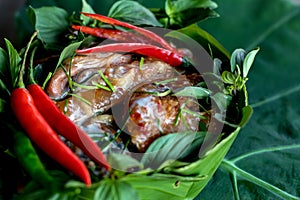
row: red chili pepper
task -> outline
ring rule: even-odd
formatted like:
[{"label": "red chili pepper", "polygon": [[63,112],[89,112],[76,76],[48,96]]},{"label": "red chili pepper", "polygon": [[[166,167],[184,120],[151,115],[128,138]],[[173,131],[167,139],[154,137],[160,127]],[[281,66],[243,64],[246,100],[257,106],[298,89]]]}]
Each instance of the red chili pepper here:
[{"label": "red chili pepper", "polygon": [[148,38],[153,41],[160,45],[164,48],[171,51],[176,52],[178,51],[173,47],[161,37],[153,32],[143,28],[135,26],[131,24],[114,19],[109,17],[97,14],[94,14],[82,12],[82,14],[93,19],[99,20],[99,21],[113,25],[121,26],[134,30],[147,38]]},{"label": "red chili pepper", "polygon": [[118,30],[111,29],[97,28],[92,28],[87,26],[83,26],[73,25],[71,27],[75,30],[81,31],[81,32],[92,35],[97,37],[109,39],[122,42],[134,42],[147,43],[151,43],[151,41],[143,36],[142,35],[138,35],[130,32],[126,32]]},{"label": "red chili pepper", "polygon": [[39,111],[53,129],[77,146],[89,157],[97,163],[103,166],[108,170],[111,168],[102,152],[95,142],[81,129],[74,124],[68,117],[63,114],[46,94],[40,86],[36,84],[32,84],[27,87],[34,100],[35,105]]},{"label": "red chili pepper", "polygon": [[[25,87],[23,80],[23,74],[25,70],[26,57],[28,52],[30,48],[30,45],[37,34],[36,31],[32,36],[28,44],[24,54],[23,62],[20,69],[19,74],[17,85],[18,88],[14,89],[11,94],[10,101],[13,112],[18,121],[27,134],[30,139],[42,150],[51,158],[56,161],[79,178],[87,185],[91,185],[91,180],[89,172],[84,164],[60,139],[54,130],[50,126],[45,119],[37,109],[33,99],[29,92]],[[19,67],[17,65],[10,67]]]},{"label": "red chili pepper", "polygon": [[17,119],[32,141],[50,157],[59,163],[64,167],[73,173],[77,176],[87,185],[91,185],[91,179],[88,171],[83,162],[62,142],[56,133],[49,125],[45,119],[36,108],[34,101],[27,89],[21,87],[14,89],[11,95],[11,106],[14,113]]},{"label": "red chili pepper", "polygon": [[108,52],[128,52],[135,53],[159,59],[170,65],[175,67],[182,66],[187,66],[191,64],[189,63],[187,59],[180,55],[175,52],[155,46],[147,44],[137,43],[116,43],[114,44],[110,44],[79,50],[75,51],[78,53],[83,54],[93,53]]}]

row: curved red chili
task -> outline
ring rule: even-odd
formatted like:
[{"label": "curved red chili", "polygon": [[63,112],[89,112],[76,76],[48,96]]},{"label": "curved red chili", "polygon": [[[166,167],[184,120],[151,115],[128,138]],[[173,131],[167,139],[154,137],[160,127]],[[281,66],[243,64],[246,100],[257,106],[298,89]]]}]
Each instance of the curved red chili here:
[{"label": "curved red chili", "polygon": [[32,97],[26,88],[18,88],[14,89],[11,95],[11,106],[15,116],[32,141],[50,157],[59,163],[68,170],[78,177],[87,185],[91,185],[91,179],[88,171],[86,167],[82,161],[62,142],[56,133],[49,125],[46,121],[44,117],[40,114],[35,105]]},{"label": "curved red chili", "polygon": [[53,129],[77,146],[89,157],[97,163],[103,166],[108,170],[111,168],[107,161],[105,157],[98,146],[83,130],[78,127],[66,116],[60,111],[39,85],[35,84],[32,84],[27,87],[34,100],[35,105],[38,110],[46,120]]},{"label": "curved red chili", "polygon": [[104,38],[121,42],[134,42],[147,43],[151,43],[150,39],[147,38],[141,35],[138,35],[130,32],[126,32],[118,30],[113,29],[95,28],[90,27],[86,26],[72,25],[71,27],[75,30],[81,31],[81,32],[92,35],[96,37]]},{"label": "curved red chili", "polygon": [[128,52],[135,53],[159,59],[170,65],[175,67],[182,66],[186,66],[190,64],[184,57],[175,52],[155,46],[149,44],[135,43],[113,43],[115,44],[110,44],[98,46],[90,48],[75,51],[78,53],[83,54],[93,53],[108,52]]},{"label": "curved red chili", "polygon": [[121,26],[134,30],[147,38],[148,38],[153,41],[160,45],[164,48],[171,51],[176,52],[177,50],[173,47],[166,41],[163,38],[156,34],[155,33],[143,28],[135,26],[131,24],[114,19],[109,17],[97,14],[94,14],[82,12],[82,14],[93,19],[95,19],[108,24],[114,25]]}]

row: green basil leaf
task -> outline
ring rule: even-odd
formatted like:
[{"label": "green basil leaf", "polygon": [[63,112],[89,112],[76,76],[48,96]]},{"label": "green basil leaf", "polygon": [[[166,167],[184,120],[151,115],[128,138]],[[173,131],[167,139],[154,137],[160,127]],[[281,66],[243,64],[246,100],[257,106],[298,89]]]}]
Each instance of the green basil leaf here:
[{"label": "green basil leaf", "polygon": [[156,199],[173,199],[177,200],[186,199],[194,199],[205,186],[208,182],[218,167],[224,157],[230,148],[237,135],[240,129],[238,128],[226,138],[220,141],[216,146],[205,153],[203,157],[195,162],[186,164],[179,163],[175,161],[176,164],[170,168],[166,169],[171,174],[151,173],[147,176],[143,176],[139,174],[132,174],[124,177],[121,179],[125,180],[133,186],[138,192],[141,199],[147,199],[151,194],[151,198]]},{"label": "green basil leaf", "polygon": [[143,169],[143,167],[142,163],[141,163],[135,159],[127,155],[123,154],[121,154],[110,152],[108,158],[108,160],[111,166],[115,169],[126,172],[130,170],[132,168],[136,168]]},{"label": "green basil leaf", "polygon": [[189,87],[185,87],[185,88],[179,91],[174,94],[176,96],[184,96],[193,97],[198,99],[202,99],[210,96],[210,91],[208,89],[200,87],[196,87],[190,86]]},{"label": "green basil leaf", "polygon": [[211,99],[213,99],[216,104],[221,111],[226,111],[231,102],[232,98],[230,95],[227,95],[223,93],[217,92],[219,93],[217,93],[212,96],[211,95]]},{"label": "green basil leaf", "polygon": [[9,40],[5,39],[6,46],[8,54],[9,60],[9,69],[11,77],[13,89],[14,88],[18,85],[17,84],[18,78],[20,70],[20,66],[21,59],[17,51],[13,46]]},{"label": "green basil leaf", "polygon": [[207,177],[205,176],[195,176],[191,177],[189,176],[185,177],[168,174],[155,173],[147,176],[142,176],[134,174],[124,177],[123,179],[135,188],[139,195],[140,199],[170,199],[175,200],[190,199],[194,199],[189,195],[192,188],[194,190],[193,185],[201,186],[206,181]]},{"label": "green basil leaf", "polygon": [[96,200],[104,199],[107,200],[127,200],[131,199],[134,200],[138,200],[139,198],[137,191],[129,184],[127,182],[119,180],[115,180],[105,179],[101,181],[97,189],[96,188],[95,194],[93,199]]},{"label": "green basil leaf", "polygon": [[56,7],[48,7],[34,8],[30,7],[28,12],[32,19],[34,19],[34,26],[35,28],[38,32],[38,37],[43,43],[46,49],[61,49],[62,45],[66,43],[64,34],[65,34],[69,26],[68,17],[68,12],[63,9]]},{"label": "green basil leaf", "polygon": [[199,154],[201,146],[204,140],[207,135],[207,133],[205,132],[198,132],[195,137],[194,139],[188,148],[184,151],[183,152],[180,156],[178,160],[180,160],[182,162],[193,162],[199,159]]},{"label": "green basil leaf", "polygon": [[139,3],[135,1],[127,0],[119,0],[121,1],[116,1],[112,6],[109,11],[108,16],[123,21],[136,25],[144,25],[160,27],[162,26],[157,20],[152,12],[145,7],[143,6]]},{"label": "green basil leaf", "polygon": [[[92,7],[88,4],[86,0],[82,0],[82,7],[81,11],[83,12],[90,13],[95,13],[95,12]],[[80,17],[81,20],[83,20],[83,25],[87,25],[92,19],[81,14]]]},{"label": "green basil leaf", "polygon": [[58,62],[56,66],[56,69],[60,66],[63,61],[68,58],[75,54],[75,51],[79,48],[83,41],[79,41],[81,42],[77,42],[70,44],[64,48],[60,55]]},{"label": "green basil leaf", "polygon": [[3,48],[0,48],[0,78],[1,78],[5,77],[5,73],[6,75],[9,71],[8,62],[8,56],[6,52]]},{"label": "green basil leaf", "polygon": [[231,72],[233,73],[236,68],[237,64],[240,68],[241,67],[246,55],[246,51],[243,49],[240,48],[235,50],[234,51],[231,56],[230,62],[231,68]]},{"label": "green basil leaf", "polygon": [[192,145],[195,140],[200,140],[196,142],[197,144],[202,142],[204,137],[206,133],[202,132],[188,132],[186,133],[174,133],[163,136],[154,141],[148,148],[141,160],[145,167],[150,167],[154,169],[161,165],[163,163],[169,160],[174,160],[178,159],[182,156],[184,157],[185,156],[192,151],[193,145]]},{"label": "green basil leaf", "polygon": [[[212,57],[214,58],[218,58],[222,60],[228,60],[229,57],[230,59],[230,55],[229,53],[214,37],[204,30],[199,27],[198,25],[194,24],[189,26],[188,26],[178,30],[176,30],[190,37],[196,41],[203,46],[206,50],[208,52],[212,51]],[[169,35],[171,32],[167,34]]]},{"label": "green basil leaf", "polygon": [[192,0],[188,1],[184,0],[175,0],[177,1],[166,0],[165,9],[166,13],[168,16],[168,23],[170,27],[184,27],[205,19],[211,17],[215,17],[219,16],[213,9],[217,8],[217,4],[214,2],[210,0]]},{"label": "green basil leaf", "polygon": [[242,71],[243,77],[247,77],[249,71],[254,61],[255,57],[259,50],[259,48],[257,48],[253,50],[248,53],[245,58],[243,63],[243,67]]},{"label": "green basil leaf", "polygon": [[242,109],[242,113],[243,115],[240,123],[239,126],[242,127],[246,125],[250,119],[253,113],[253,110],[251,106],[247,106]]},{"label": "green basil leaf", "polygon": [[169,15],[173,15],[171,14],[177,13],[194,8],[206,8],[215,9],[218,7],[216,3],[210,0],[192,0],[188,1],[182,0],[177,0],[173,1],[167,0],[166,3],[166,13]]}]

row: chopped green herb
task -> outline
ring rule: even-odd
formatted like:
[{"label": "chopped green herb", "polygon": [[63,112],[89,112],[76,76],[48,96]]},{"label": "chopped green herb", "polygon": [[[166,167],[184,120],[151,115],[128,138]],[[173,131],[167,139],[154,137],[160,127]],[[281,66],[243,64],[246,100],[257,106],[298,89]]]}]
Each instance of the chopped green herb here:
[{"label": "chopped green herb", "polygon": [[49,72],[44,82],[43,83],[42,88],[44,89],[46,85],[52,76],[52,72]]},{"label": "chopped green herb", "polygon": [[156,96],[162,97],[166,96],[171,93],[171,90],[169,89],[163,92],[137,92],[139,93],[150,94]]},{"label": "chopped green herb", "polygon": [[91,106],[93,105],[92,102],[91,102],[79,95],[71,93],[68,93],[68,95],[70,95],[79,99],[83,102]]},{"label": "chopped green herb", "polygon": [[192,111],[188,109],[182,109],[182,112],[184,112],[192,115],[201,119],[205,119],[207,118],[202,115],[196,112]]},{"label": "chopped green herb", "polygon": [[180,108],[175,118],[174,125],[175,126],[177,126],[179,123],[179,121],[182,115],[182,111]]},{"label": "chopped green herb", "polygon": [[113,92],[115,92],[115,89],[111,82],[110,82],[104,74],[100,71],[97,72],[99,73],[101,77],[111,90]]},{"label": "chopped green herb", "polygon": [[68,76],[68,80],[71,91],[73,91],[73,84],[74,82],[72,80],[72,63],[75,56],[75,51],[72,55],[71,59],[70,60],[69,67]]},{"label": "chopped green herb", "polygon": [[127,149],[129,144],[130,144],[131,140],[129,139],[128,139],[125,144],[122,150],[122,153]]},{"label": "chopped green herb", "polygon": [[68,110],[69,99],[67,99],[65,100],[64,109],[63,110],[64,114],[66,114]]},{"label": "chopped green herb", "polygon": [[[117,137],[118,139],[119,137],[122,132],[123,131],[119,129],[116,133],[115,135],[114,135],[110,138],[109,139],[108,144],[104,147],[103,147],[102,151],[104,152],[108,151],[110,147],[113,143],[116,139],[117,141]],[[107,135],[110,136],[110,134]]]},{"label": "chopped green herb", "polygon": [[166,84],[173,81],[177,81],[179,79],[175,78],[171,78],[173,79],[169,79],[157,82],[153,83],[156,85]]},{"label": "chopped green herb", "polygon": [[84,89],[93,90],[91,89],[96,89],[99,87],[95,86],[90,86],[84,85],[74,82],[73,81],[73,85],[77,87],[79,87]]},{"label": "chopped green herb", "polygon": [[210,96],[211,91],[205,88],[200,87],[188,86],[190,87],[185,87],[185,88],[179,91],[174,94],[176,96],[184,96],[193,97],[198,99],[202,99]]},{"label": "chopped green herb", "polygon": [[187,122],[184,116],[182,115],[181,114],[181,118],[186,128],[189,129],[188,123]]},{"label": "chopped green herb", "polygon": [[103,89],[107,91],[111,91],[111,89],[103,85],[99,84],[95,82],[92,82],[93,85],[100,89]]},{"label": "chopped green herb", "polygon": [[139,64],[139,68],[141,71],[144,64],[144,57],[141,57],[141,59]]},{"label": "chopped green herb", "polygon": [[66,75],[68,80],[70,90],[71,90],[72,93],[73,91],[73,83],[71,75],[69,74],[63,64],[60,65],[60,66]]},{"label": "chopped green herb", "polygon": [[160,133],[162,134],[163,132],[163,130],[161,126],[161,122],[159,118],[158,117],[157,122],[158,128]]}]

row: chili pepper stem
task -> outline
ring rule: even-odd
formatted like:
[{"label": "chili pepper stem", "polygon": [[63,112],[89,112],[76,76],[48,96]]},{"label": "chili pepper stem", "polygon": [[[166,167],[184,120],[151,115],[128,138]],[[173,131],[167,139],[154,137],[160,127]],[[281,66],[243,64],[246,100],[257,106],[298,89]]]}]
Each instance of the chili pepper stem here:
[{"label": "chili pepper stem", "polygon": [[33,61],[35,53],[37,49],[37,47],[36,47],[32,50],[30,59],[29,72],[29,80],[31,84],[35,84],[34,76],[33,71]]}]

